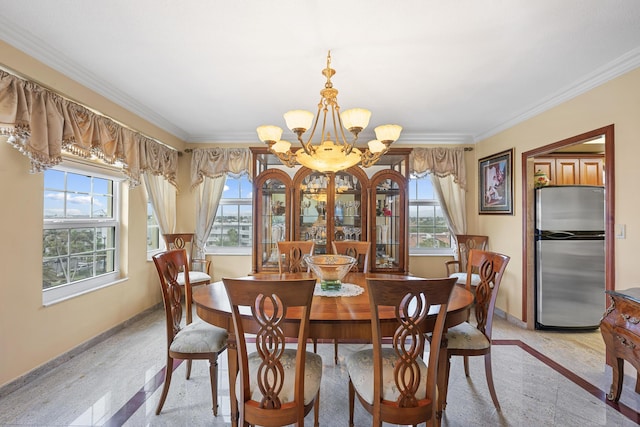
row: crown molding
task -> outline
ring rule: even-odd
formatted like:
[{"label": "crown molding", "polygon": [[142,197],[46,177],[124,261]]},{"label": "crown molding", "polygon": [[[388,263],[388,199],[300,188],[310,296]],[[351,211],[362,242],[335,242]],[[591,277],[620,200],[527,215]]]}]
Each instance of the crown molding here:
[{"label": "crown molding", "polygon": [[510,119],[498,125],[475,136],[475,142],[488,138],[565,102],[570,100],[626,73],[640,67],[640,48],[637,48],[617,58],[613,61],[605,65],[586,75],[581,79],[549,96]]}]

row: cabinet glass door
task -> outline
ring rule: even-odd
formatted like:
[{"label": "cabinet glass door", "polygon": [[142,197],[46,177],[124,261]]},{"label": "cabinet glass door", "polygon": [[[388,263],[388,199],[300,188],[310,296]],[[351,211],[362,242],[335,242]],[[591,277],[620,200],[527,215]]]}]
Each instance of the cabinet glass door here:
[{"label": "cabinet glass door", "polygon": [[288,240],[290,232],[288,227],[290,211],[290,178],[282,171],[269,170],[257,177],[254,188],[258,191],[256,199],[258,204],[256,217],[258,222],[256,229],[256,239],[254,251],[255,257],[259,262],[254,266],[254,271],[273,270],[278,271],[278,255],[277,242]]},{"label": "cabinet glass door", "polygon": [[404,178],[400,175],[391,171],[376,174],[372,179],[372,187],[375,193],[371,206],[372,227],[370,231],[371,240],[375,242],[375,261],[373,267],[376,271],[384,270],[398,271],[404,268],[405,251],[403,246],[405,242],[405,219],[406,187]]},{"label": "cabinet glass door", "polygon": [[333,212],[334,210],[334,231],[333,240],[366,240],[366,230],[362,229],[365,221],[362,214],[364,208],[363,204],[364,192],[362,179],[355,175],[347,172],[339,172],[335,174],[334,181],[335,194]]},{"label": "cabinet glass door", "polygon": [[299,212],[294,213],[298,219],[298,233],[297,240],[313,240],[315,244],[314,249],[314,253],[319,254],[327,254],[327,212],[329,208],[328,199],[329,176],[319,172],[310,171],[307,175],[303,177],[299,190]]}]

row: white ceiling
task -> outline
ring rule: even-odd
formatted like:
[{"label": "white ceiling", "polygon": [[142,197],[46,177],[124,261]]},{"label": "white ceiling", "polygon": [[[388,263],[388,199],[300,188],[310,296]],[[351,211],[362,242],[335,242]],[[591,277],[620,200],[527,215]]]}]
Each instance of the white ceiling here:
[{"label": "white ceiling", "polygon": [[[473,143],[640,66],[640,0],[409,0],[394,2],[387,0],[281,0],[275,1],[253,0],[231,1],[203,0],[0,0],[0,38],[187,142],[259,142],[254,129],[261,124],[273,124],[286,128],[282,114],[292,108],[315,111],[325,79],[321,75],[329,48],[332,53],[333,81],[341,108],[363,107],[372,110],[371,127],[392,122],[405,127],[399,143]],[[288,130],[282,138],[295,139]]]}]

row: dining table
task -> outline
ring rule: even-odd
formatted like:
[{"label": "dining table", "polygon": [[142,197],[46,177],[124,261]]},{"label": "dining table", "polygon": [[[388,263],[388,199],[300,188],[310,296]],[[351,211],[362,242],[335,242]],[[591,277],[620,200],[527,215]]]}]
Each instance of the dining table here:
[{"label": "dining table", "polygon": [[[309,338],[316,340],[336,340],[358,342],[372,342],[371,316],[367,279],[401,278],[408,281],[421,279],[421,277],[379,273],[354,273],[348,274],[342,281],[345,286],[358,291],[342,296],[335,296],[330,293],[322,292],[320,286],[316,287],[311,307],[309,330]],[[229,341],[227,346],[230,402],[231,402],[232,426],[237,426],[238,405],[235,396],[235,385],[238,368],[237,350],[230,304],[223,282],[219,281],[193,288],[192,299],[198,315],[203,321],[229,330]],[[445,329],[467,321],[474,300],[473,293],[460,286],[454,286],[447,309]],[[270,280],[316,278],[313,273],[258,273],[248,276],[248,280]],[[397,327],[392,307],[380,311],[381,328],[384,336],[392,337]],[[443,336],[443,342],[438,363],[438,388],[443,391],[446,379],[446,341]],[[299,321],[294,314],[285,327],[285,335],[289,337],[297,337],[297,325]],[[443,393],[438,393],[437,412],[437,423],[440,424],[445,403]],[[438,308],[434,307],[426,322],[427,331],[433,328]],[[242,315],[249,319],[253,317],[248,309]]]}]

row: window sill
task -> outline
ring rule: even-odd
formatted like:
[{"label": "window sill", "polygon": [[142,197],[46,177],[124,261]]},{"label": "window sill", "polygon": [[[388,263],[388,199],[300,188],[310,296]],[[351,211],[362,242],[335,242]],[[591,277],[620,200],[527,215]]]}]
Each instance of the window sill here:
[{"label": "window sill", "polygon": [[56,296],[55,294],[51,295],[52,296],[46,295],[43,291],[43,306],[48,307],[74,298],[83,295],[93,292],[97,290],[101,289],[115,285],[128,281],[128,278],[123,278],[111,282],[100,285],[84,290],[80,291],[67,295]]}]

